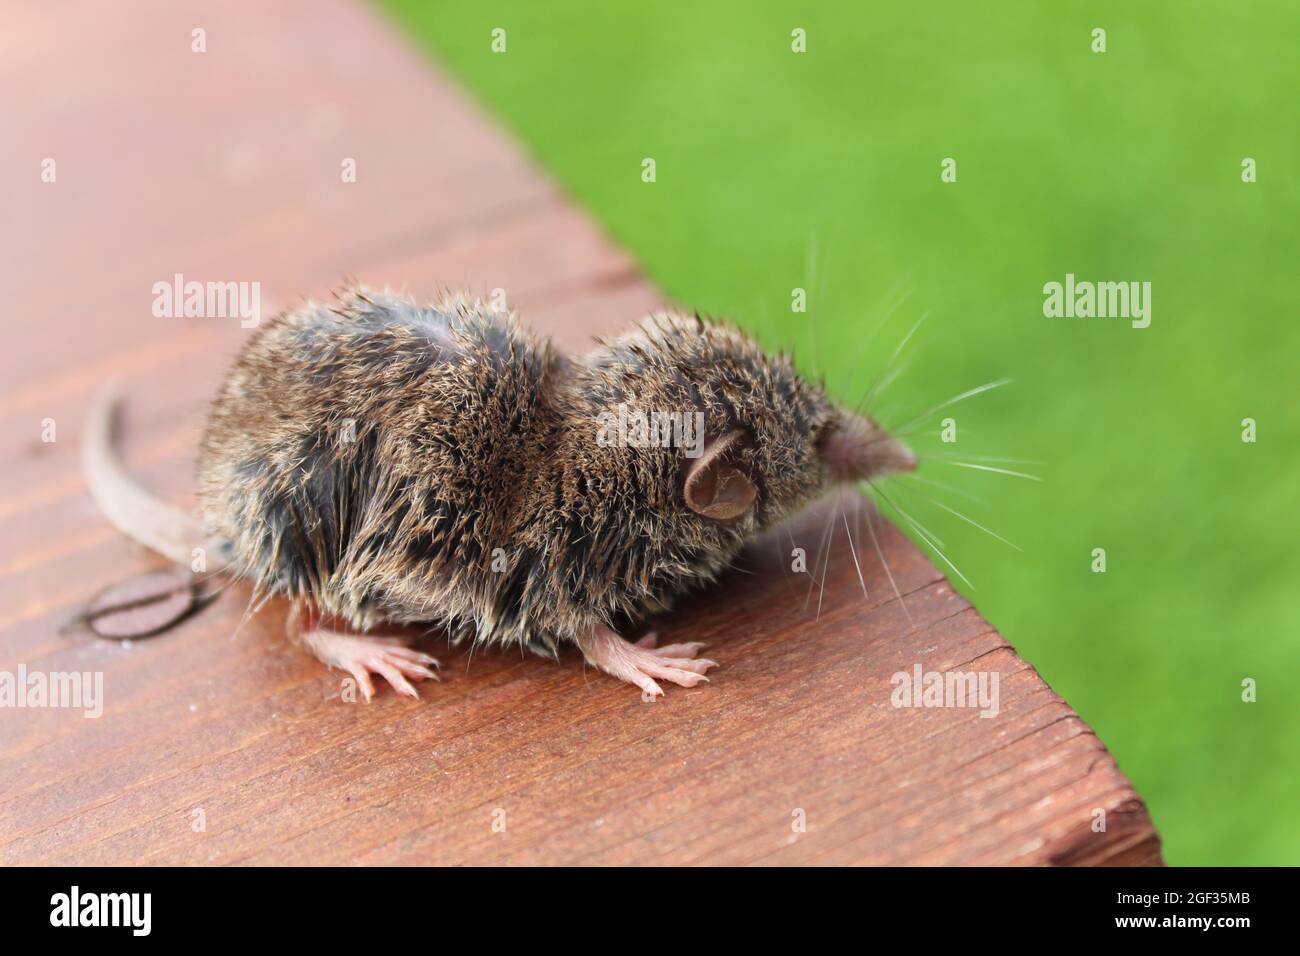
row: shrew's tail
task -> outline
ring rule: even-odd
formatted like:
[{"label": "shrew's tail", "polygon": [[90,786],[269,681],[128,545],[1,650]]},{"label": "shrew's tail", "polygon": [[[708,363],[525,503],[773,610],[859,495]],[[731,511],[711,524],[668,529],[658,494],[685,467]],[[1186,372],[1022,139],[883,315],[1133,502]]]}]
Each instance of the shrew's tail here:
[{"label": "shrew's tail", "polygon": [[[117,389],[111,386],[103,391],[92,405],[87,421],[82,453],[83,472],[93,499],[110,522],[129,537],[180,564],[191,566],[194,548],[207,547],[200,524],[192,517],[154,496],[134,481],[124,466],[113,442],[113,424],[121,401]],[[218,570],[210,565],[218,554],[210,553],[208,571]]]}]

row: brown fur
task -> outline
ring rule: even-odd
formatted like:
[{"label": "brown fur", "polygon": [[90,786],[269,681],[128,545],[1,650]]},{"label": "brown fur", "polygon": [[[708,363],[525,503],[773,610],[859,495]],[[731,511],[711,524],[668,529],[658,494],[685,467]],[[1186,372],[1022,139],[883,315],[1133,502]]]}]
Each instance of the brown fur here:
[{"label": "brown fur", "polygon": [[[833,478],[819,451],[827,435],[848,419],[819,389],[802,380],[785,357],[769,357],[739,330],[692,317],[658,315],[580,358],[570,359],[480,302],[453,296],[426,309],[396,295],[355,289],[333,306],[310,304],[266,324],[247,344],[214,400],[199,459],[199,494],[209,531],[230,543],[234,569],[263,590],[299,598],[364,630],[381,622],[428,622],[446,627],[454,638],[520,643],[553,655],[558,642],[666,607],[677,594],[711,580],[732,561],[746,539],[820,493]],[[598,415],[620,405],[647,410],[702,412],[709,442],[726,438],[723,452],[703,466],[675,449],[606,446],[597,443]],[[716,482],[691,478],[692,487],[738,489],[727,481],[752,482],[754,495],[731,495],[745,513],[722,521],[693,511],[683,492],[692,466],[727,469]]]}]

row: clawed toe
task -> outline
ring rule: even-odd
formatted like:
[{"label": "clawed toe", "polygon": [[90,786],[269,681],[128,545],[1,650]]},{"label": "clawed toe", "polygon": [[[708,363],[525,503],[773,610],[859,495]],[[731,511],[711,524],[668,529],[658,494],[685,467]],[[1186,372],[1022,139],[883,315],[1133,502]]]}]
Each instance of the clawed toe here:
[{"label": "clawed toe", "polygon": [[704,642],[688,642],[668,645],[654,649],[653,652],[656,656],[674,658],[695,658],[702,649],[706,646]]},{"label": "clawed toe", "polygon": [[671,658],[672,657],[659,658],[665,664],[672,668],[692,672],[698,674],[705,674],[710,667],[718,666],[717,662],[707,659]]},{"label": "clawed toe", "polygon": [[428,654],[402,644],[398,644],[390,647],[385,647],[383,652],[389,656],[422,665],[440,667],[440,661]]},{"label": "clawed toe", "polygon": [[644,662],[639,669],[652,677],[670,681],[684,687],[693,687],[700,683],[707,683],[708,679],[704,674],[712,662],[677,659]]},{"label": "clawed toe", "polygon": [[374,695],[374,687],[370,677],[370,672],[364,667],[358,664],[353,664],[345,667],[355,680],[366,702],[369,703]]},{"label": "clawed toe", "polygon": [[370,667],[381,676],[398,692],[406,696],[418,699],[419,693],[398,667],[382,659],[370,661]]},{"label": "clawed toe", "polygon": [[667,657],[694,658],[707,645],[703,642],[685,642],[656,647],[657,632],[649,631],[639,640],[634,643],[634,647],[648,651],[657,656]]}]

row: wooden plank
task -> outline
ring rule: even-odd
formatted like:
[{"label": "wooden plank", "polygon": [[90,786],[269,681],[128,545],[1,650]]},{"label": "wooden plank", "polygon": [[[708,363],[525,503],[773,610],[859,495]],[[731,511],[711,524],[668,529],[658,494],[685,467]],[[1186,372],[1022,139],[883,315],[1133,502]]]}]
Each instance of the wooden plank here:
[{"label": "wooden plank", "polygon": [[[852,495],[826,502],[752,547],[736,571],[659,622],[665,640],[706,640],[722,665],[710,684],[645,705],[633,691],[583,667],[575,651],[560,662],[432,645],[446,676],[416,703],[384,692],[371,706],[342,704],[335,675],[284,641],[281,605],[243,622],[247,592],[237,591],[167,636],[126,645],[59,634],[59,626],[98,588],[158,561],[114,532],[92,508],[77,469],[81,418],[96,387],[118,376],[130,392],[125,451],[135,470],[170,501],[189,503],[193,450],[206,401],[246,333],[234,320],[165,320],[150,315],[151,284],[171,276],[257,282],[279,305],[326,292],[346,275],[431,297],[446,286],[504,290],[528,320],[572,349],[634,320],[661,302],[624,252],[611,245],[451,85],[363,7],[341,0],[209,8],[149,0],[122,11],[85,1],[17,8],[0,45],[4,142],[0,178],[16,186],[0,236],[0,275],[14,302],[6,312],[0,420],[6,466],[0,479],[0,670],[102,671],[105,715],[89,720],[76,711],[0,709],[0,863],[1156,863],[1160,844],[1140,799],[1096,736],[908,541]],[[893,676],[916,667],[999,675],[999,710],[892,707]],[[835,531],[823,582],[789,570],[792,545],[815,555],[826,527]],[[342,183],[339,162],[357,157],[359,182]],[[57,158],[58,182],[40,183],[40,161]],[[193,27],[207,29],[208,53],[189,51]],[[56,443],[38,440],[44,418],[57,421]],[[881,538],[883,563],[870,544],[867,521]]]}]

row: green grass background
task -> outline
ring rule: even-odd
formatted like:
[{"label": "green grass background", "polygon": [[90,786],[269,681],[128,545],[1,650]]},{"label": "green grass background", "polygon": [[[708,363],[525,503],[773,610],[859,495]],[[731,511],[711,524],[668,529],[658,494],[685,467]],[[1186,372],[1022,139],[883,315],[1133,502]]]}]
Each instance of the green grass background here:
[{"label": "green grass background", "polygon": [[[383,4],[627,247],[672,300],[733,318],[795,354],[841,398],[856,401],[921,315],[929,316],[904,354],[912,360],[877,404],[883,421],[898,423],[966,388],[1008,375],[1016,384],[954,406],[958,443],[940,444],[937,415],[914,441],[923,455],[1033,458],[1040,484],[927,460],[919,473],[957,491],[894,480],[898,502],[936,533],[976,589],[962,589],[1101,735],[1148,802],[1172,864],[1293,864],[1300,860],[1300,737],[1297,733],[1297,488],[1300,220],[1299,5],[1284,2],[944,3],[434,2],[388,0]],[[1042,285],[1071,273],[1089,279],[1152,282],[1152,326],[1137,331],[1121,320],[1044,318]],[[926,500],[931,494],[1022,546],[1014,552]],[[809,289],[808,313],[791,313],[792,288]],[[1258,443],[1241,442],[1241,419],[1258,420]],[[1241,182],[1242,158],[1258,161],[1258,183]],[[490,52],[490,30],[506,29],[507,53]],[[1107,29],[1107,53],[1090,51],[1092,28]],[[957,159],[957,182],[940,182],[942,158]],[[1107,550],[1108,572],[1091,573],[1091,550]],[[1242,703],[1241,680],[1258,680],[1258,702]],[[656,159],[657,182],[641,182],[642,158]],[[791,52],[793,28],[806,29],[807,53]]]}]

